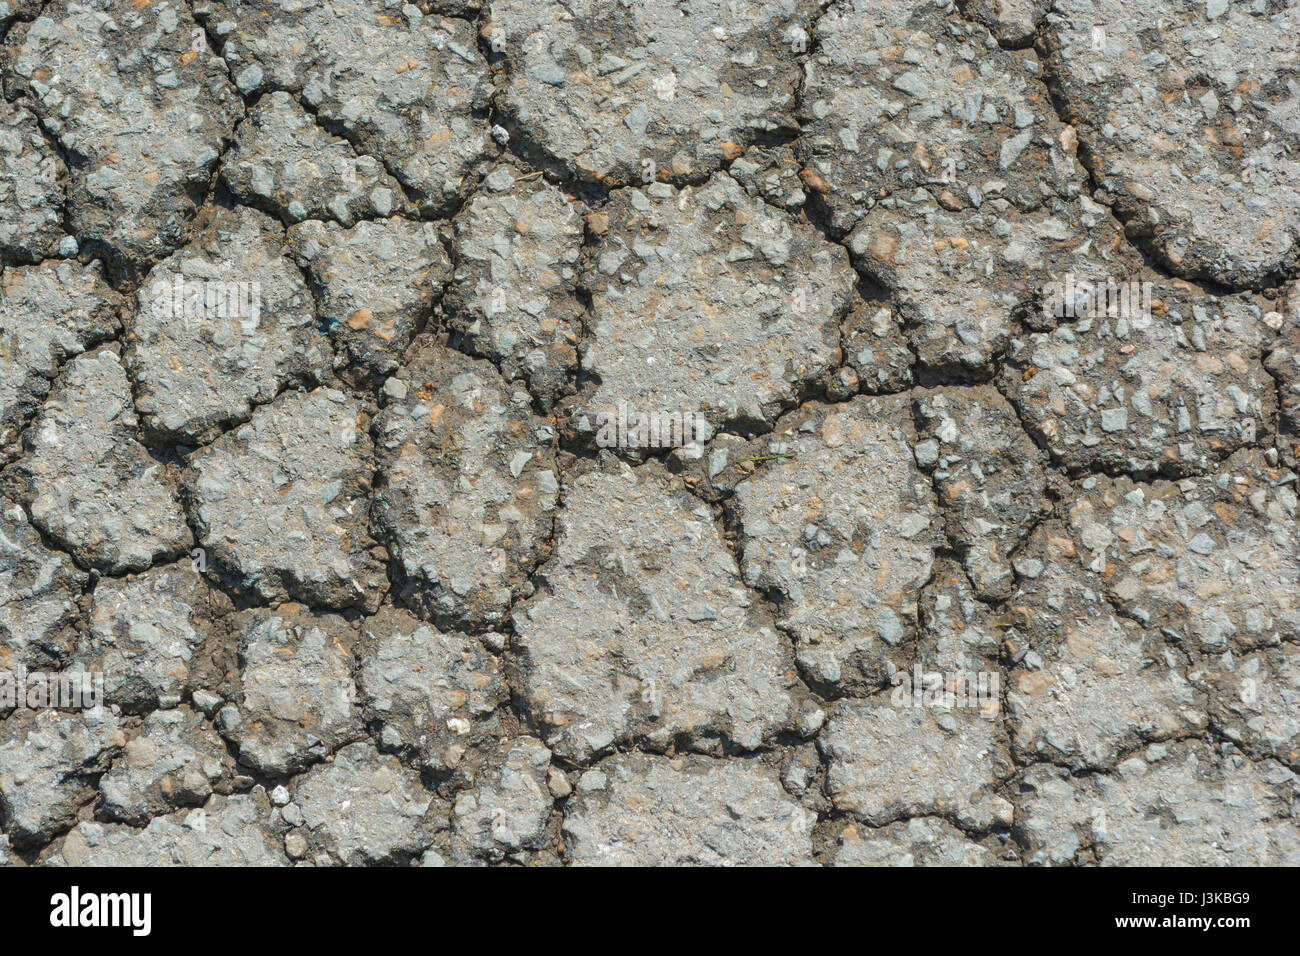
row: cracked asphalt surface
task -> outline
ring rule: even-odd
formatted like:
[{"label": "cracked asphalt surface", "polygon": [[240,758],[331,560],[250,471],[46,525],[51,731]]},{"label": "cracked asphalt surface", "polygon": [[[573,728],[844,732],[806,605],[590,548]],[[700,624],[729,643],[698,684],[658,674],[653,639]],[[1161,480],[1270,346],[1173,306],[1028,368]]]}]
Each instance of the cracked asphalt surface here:
[{"label": "cracked asphalt surface", "polygon": [[[0,862],[14,865],[1300,865],[1300,0],[1163,0],[1137,11],[1116,0],[829,0],[0,0],[0,671],[102,675],[102,707],[0,704]],[[677,413],[706,423],[695,435],[646,442],[638,416]]]}]

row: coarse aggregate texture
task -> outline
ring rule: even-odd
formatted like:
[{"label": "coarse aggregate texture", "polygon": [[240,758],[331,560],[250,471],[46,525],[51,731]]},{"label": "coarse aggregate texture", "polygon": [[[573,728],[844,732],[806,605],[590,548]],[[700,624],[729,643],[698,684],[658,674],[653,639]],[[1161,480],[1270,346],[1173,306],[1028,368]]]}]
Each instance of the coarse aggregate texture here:
[{"label": "coarse aggregate texture", "polygon": [[939,866],[1300,865],[1300,0],[926,0],[0,0],[0,866]]},{"label": "coarse aggregate texture", "polygon": [[[137,311],[127,330],[124,358],[133,374],[137,405],[145,427],[165,440],[190,445],[207,444],[233,423],[247,420],[254,406],[266,404],[289,382],[313,382],[333,364],[333,353],[318,330],[310,296],[300,272],[281,252],[286,237],[278,224],[253,208],[239,207],[234,210],[219,209],[191,242],[149,272],[139,290]],[[247,276],[253,278],[222,281],[225,276]]]},{"label": "coarse aggregate texture", "polygon": [[190,222],[244,109],[224,65],[207,44],[188,4],[177,0],[129,6],[106,0],[83,3],[62,1],[43,5],[37,18],[15,24],[5,38],[1,54],[5,98],[19,97],[70,162],[66,188],[67,225],[79,244],[97,247],[118,270],[133,272],[169,254],[186,240]]}]

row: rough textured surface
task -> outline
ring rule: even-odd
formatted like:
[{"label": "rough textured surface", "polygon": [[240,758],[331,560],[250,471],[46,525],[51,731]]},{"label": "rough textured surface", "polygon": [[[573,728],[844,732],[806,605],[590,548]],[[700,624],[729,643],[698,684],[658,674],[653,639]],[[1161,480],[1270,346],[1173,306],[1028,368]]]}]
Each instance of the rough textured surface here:
[{"label": "rough textured surface", "polygon": [[885,696],[841,702],[820,741],[829,762],[826,787],[834,806],[876,827],[901,819],[925,815],[943,816],[964,827],[986,830],[997,824],[1010,825],[1013,806],[994,791],[1013,769],[1008,755],[998,740],[997,728],[991,713],[954,709],[931,714],[923,708],[898,707]]},{"label": "rough textured surface", "polygon": [[80,822],[54,850],[41,859],[46,865],[82,867],[105,866],[266,866],[287,865],[279,832],[285,828],[260,787],[252,795],[215,796],[202,807],[153,818],[144,829],[93,822]]},{"label": "rough textured surface", "polygon": [[779,431],[767,442],[734,457],[730,467],[740,474],[753,470],[735,485],[735,510],[742,535],[744,581],[752,587],[780,595],[779,626],[793,636],[800,669],[816,685],[859,692],[885,683],[889,661],[902,664],[901,650],[916,632],[918,592],[928,579],[942,535],[942,520],[929,479],[917,468],[912,451],[916,438],[907,401],[900,398],[859,398],[845,405],[811,406],[783,420]]},{"label": "rough textured surface", "polygon": [[1293,468],[1300,464],[1300,284],[1292,284],[1282,305],[1283,311],[1273,313],[1280,332],[1265,360],[1265,367],[1277,382],[1278,422],[1277,447],[1283,459]]},{"label": "rough textured surface", "polygon": [[[1133,10],[1116,0],[85,0],[0,0],[0,864],[398,866],[1300,864],[1300,0],[1166,0]],[[103,705],[48,698],[49,679],[89,673]]]},{"label": "rough textured surface", "polygon": [[1251,763],[1226,744],[1221,750],[1198,742],[1167,748],[1155,745],[1125,761],[1113,776],[1068,777],[1059,771],[1039,767],[1029,771],[1023,783],[1022,821],[1017,825],[1033,863],[1062,864],[1077,861],[1123,866],[1297,865],[1300,860],[1300,835],[1291,816],[1300,781],[1287,769],[1273,762]]},{"label": "rough textured surface", "polygon": [[759,0],[742,4],[711,0],[686,7],[666,0],[610,5],[588,0],[572,3],[492,0],[486,4],[488,38],[501,52],[508,67],[502,109],[540,159],[558,165],[571,175],[617,185],[640,180],[645,169],[652,178],[702,179],[729,157],[729,149],[794,129],[794,91],[799,73],[793,51],[801,43],[806,50],[815,4],[806,0]]},{"label": "rough textured surface", "polygon": [[232,423],[247,420],[253,406],[268,403],[288,382],[313,382],[331,367],[333,354],[317,329],[312,301],[300,273],[281,254],[285,236],[276,223],[251,208],[242,207],[232,211],[218,210],[188,245],[150,271],[140,288],[137,313],[129,326],[124,357],[135,381],[137,407],[146,427],[164,439],[191,445],[208,443]]},{"label": "rough textured surface", "polygon": [[221,178],[233,194],[292,223],[329,218],[349,227],[359,219],[388,215],[406,205],[400,185],[385,172],[381,164],[369,155],[357,155],[345,139],[328,134],[289,94],[279,91],[263,96],[237,129],[232,147],[222,164]]},{"label": "rough textured surface", "polygon": [[382,379],[398,370],[400,357],[429,313],[450,272],[450,262],[433,225],[395,218],[362,222],[347,230],[334,223],[307,222],[291,228],[288,234],[294,257],[307,273],[316,299],[320,325],[335,342],[340,343],[355,376],[363,382]]},{"label": "rough textured surface", "polygon": [[76,638],[75,626],[80,616],[79,599],[88,578],[64,553],[45,544],[36,528],[28,521],[25,509],[12,498],[0,499],[0,657],[6,665],[22,664],[29,667],[64,661]]},{"label": "rough textured surface", "polygon": [[126,374],[116,350],[107,348],[73,358],[64,368],[47,401],[24,437],[25,456],[17,465],[25,481],[32,522],[74,556],[81,564],[113,573],[144,569],[156,560],[188,550],[193,539],[182,515],[171,468],[154,458],[135,436],[138,423]]},{"label": "rough textured surface", "polygon": [[1064,321],[1052,331],[1035,331],[1012,342],[1000,383],[1036,439],[1045,445],[1056,460],[1072,470],[1146,472],[1179,475],[1202,472],[1234,450],[1262,439],[1272,427],[1276,402],[1274,383],[1260,361],[1268,332],[1259,322],[1258,309],[1241,297],[1209,298],[1181,283],[1163,283],[1153,290],[1152,315],[1103,315]]},{"label": "rough textured surface", "polygon": [[341,744],[362,735],[356,705],[357,692],[352,676],[355,636],[345,621],[333,615],[317,615],[290,605],[277,612],[254,610],[241,612],[232,627],[238,637],[241,678],[238,698],[219,710],[216,726],[237,746],[241,760],[260,771],[279,776],[294,772],[320,759]]},{"label": "rough textured surface", "polygon": [[[615,464],[609,472],[593,471],[575,479],[567,493],[554,555],[540,573],[546,587],[515,611],[513,648],[525,709],[552,751],[571,759],[585,759],[631,737],[660,749],[679,739],[704,750],[722,741],[750,750],[792,724],[796,693],[786,649],[753,595],[742,586],[734,558],[723,545],[709,511],[668,476],[651,467],[633,470]],[[602,529],[620,527],[621,535],[612,541]]]},{"label": "rough textured surface", "polygon": [[1075,533],[1051,522],[1040,529],[1042,566],[1025,568],[1030,575],[1010,601],[1012,628],[1007,635],[1008,649],[1019,664],[1008,673],[1007,701],[1014,745],[1021,756],[1061,762],[1075,768],[1106,769],[1144,741],[1172,739],[1205,728],[1204,700],[1187,681],[1185,657],[1177,649],[1116,611],[1106,599],[1103,582],[1086,567],[1097,539],[1110,533],[1081,518]]},{"label": "rough textured surface", "polygon": [[963,392],[922,393],[915,408],[920,428],[915,453],[918,464],[931,474],[948,529],[949,542],[962,553],[967,574],[981,598],[992,599],[1009,597],[1013,576],[1009,560],[1035,519],[1043,512],[1046,479],[1037,450],[1023,430],[1007,402],[991,387],[980,387]]},{"label": "rough textured surface", "polygon": [[[1159,32],[1145,30],[1150,15],[1125,7],[1120,0],[1065,0],[1046,18],[1042,40],[1067,119],[1077,123],[1080,146],[1087,149],[1100,194],[1126,224],[1128,234],[1153,251],[1173,272],[1228,283],[1256,283],[1284,267],[1295,268],[1300,251],[1300,196],[1294,188],[1300,169],[1295,153],[1300,141],[1300,96],[1293,81],[1300,54],[1293,40],[1300,31],[1300,7],[1292,3],[1252,6],[1190,0],[1171,0],[1159,6]],[[1093,41],[1093,24],[1107,24],[1101,51]]]},{"label": "rough textured surface", "polygon": [[1079,192],[1078,184],[1070,182],[1073,158],[1053,148],[1060,125],[1038,76],[1041,66],[1030,53],[989,49],[987,30],[963,21],[951,6],[850,3],[835,6],[818,21],[818,48],[805,67],[803,157],[820,179],[833,226],[846,233],[882,198],[915,190],[932,190],[937,200],[945,189],[956,202],[945,198],[946,208],[980,211],[985,195],[1021,212],[1038,208],[1045,194]]},{"label": "rough textured surface", "polygon": [[382,564],[372,553],[366,510],[373,472],[365,406],[336,389],[320,388],[312,392],[291,391],[254,413],[250,421],[192,455],[185,486],[200,543],[221,575],[237,587],[271,601],[293,598],[330,607],[377,608],[385,584]]},{"label": "rough textured surface", "polygon": [[[500,724],[498,708],[510,698],[500,662],[479,639],[458,633],[444,633],[403,611],[385,608],[360,627],[364,644],[357,679],[362,704],[382,726],[378,737],[385,749],[416,755],[421,766],[433,772],[448,772],[458,765],[467,747],[478,746],[496,733]],[[503,635],[490,635],[487,640],[501,640]]]},{"label": "rough textured surface", "polygon": [[89,611],[89,632],[76,649],[72,660],[86,670],[103,672],[106,700],[130,712],[146,712],[157,707],[175,707],[196,685],[196,661],[210,635],[214,610],[221,606],[189,560],[155,568],[140,574],[100,580],[93,593]]},{"label": "rough textured surface", "polygon": [[19,711],[3,723],[3,741],[0,745],[0,818],[11,841],[18,847],[39,846],[73,825],[79,807],[95,797],[90,775],[104,772],[111,754],[126,743],[112,714],[102,707],[79,714],[67,714],[52,710]]},{"label": "rough textured surface", "polygon": [[375,496],[374,523],[389,547],[405,581],[403,597],[429,617],[450,623],[500,622],[513,596],[532,590],[526,576],[538,562],[552,525],[558,489],[552,448],[553,430],[532,414],[527,392],[506,385],[492,365],[427,341],[418,344],[407,367],[397,376],[401,396],[388,405],[375,422],[377,455],[382,486]]},{"label": "rough textured surface", "polygon": [[961,866],[996,866],[996,857],[985,847],[972,841],[954,826],[937,817],[916,817],[906,822],[893,823],[877,829],[865,828],[855,824],[845,825],[837,837],[835,846],[827,862],[834,866],[864,867]]},{"label": "rough textured surface", "polygon": [[1087,566],[1123,614],[1151,628],[1160,627],[1169,638],[1204,652],[1240,651],[1300,640],[1300,536],[1296,523],[1297,491],[1292,472],[1271,466],[1258,451],[1240,451],[1214,475],[1175,482],[1136,483],[1127,478],[1086,480],[1069,513],[1078,564]]},{"label": "rough textured surface", "polygon": [[390,862],[416,854],[430,846],[432,820],[427,816],[435,801],[421,785],[417,774],[403,767],[395,758],[381,756],[370,743],[356,743],[340,749],[331,762],[306,774],[295,788],[295,801],[301,808],[304,825],[314,841],[333,859],[346,864]]},{"label": "rough textured surface", "polygon": [[967,0],[962,5],[965,12],[974,19],[986,26],[1002,45],[1021,46],[1032,40],[1038,27],[1051,5],[1040,0]]},{"label": "rough textured surface", "polygon": [[218,735],[203,721],[203,715],[183,707],[173,710],[157,710],[146,719],[138,733],[127,740],[123,755],[100,780],[103,812],[110,818],[135,825],[145,825],[152,818],[178,807],[202,805],[218,786],[229,791],[234,763]]},{"label": "rough textured surface", "polygon": [[61,0],[44,6],[38,19],[13,26],[5,40],[2,56],[6,96],[21,95],[67,154],[78,160],[69,171],[67,203],[72,233],[79,241],[102,247],[116,263],[137,267],[163,257],[184,242],[188,219],[204,196],[212,170],[243,109],[220,59],[210,51],[186,4],[171,2],[125,5],[109,0],[74,3]]},{"label": "rough textured surface", "polygon": [[62,235],[62,218],[64,207],[63,185],[67,173],[65,165],[45,139],[34,115],[17,104],[0,102],[0,194],[0,204],[6,211],[4,221],[0,223],[0,253],[22,261],[38,261],[53,253]]},{"label": "rough textured surface", "polygon": [[577,345],[584,312],[576,296],[578,264],[585,228],[578,209],[561,191],[538,178],[523,179],[513,167],[500,166],[484,179],[485,188],[471,199],[457,220],[453,250],[456,263],[454,278],[443,305],[473,351],[493,359],[508,380],[523,378],[542,405],[548,409],[564,388],[578,360]]},{"label": "rough textured surface", "polygon": [[665,758],[638,754],[614,756],[583,775],[565,817],[564,834],[572,862],[578,865],[797,865],[811,862],[810,836],[815,817],[789,797],[769,770],[748,760],[720,761],[702,757]]},{"label": "rough textured surface", "polygon": [[546,783],[551,754],[535,737],[501,741],[490,758],[486,776],[458,798],[452,812],[452,859],[468,862],[474,860],[498,862],[507,857],[516,857],[524,851],[541,849],[545,845],[547,824],[553,800]]},{"label": "rough textured surface", "polygon": [[268,89],[296,91],[312,112],[347,138],[360,153],[375,157],[417,197],[420,208],[445,211],[474,182],[476,165],[492,150],[487,125],[482,122],[491,88],[472,26],[463,20],[421,15],[415,7],[388,0],[377,5],[369,0],[315,0],[286,7],[275,0],[221,0],[205,4],[204,19],[219,40],[228,69],[244,95]]},{"label": "rough textured surface", "polygon": [[844,251],[821,238],[809,225],[787,220],[760,200],[751,199],[731,177],[719,173],[701,187],[677,189],[665,184],[615,192],[598,232],[601,238],[593,253],[591,341],[583,356],[583,368],[598,378],[600,385],[584,405],[592,415],[617,410],[621,401],[637,412],[703,412],[710,426],[770,424],[782,407],[790,405],[802,386],[830,369],[838,342],[836,319],[848,311],[854,279]]},{"label": "rough textured surface", "polygon": [[[0,460],[11,451],[19,433],[48,394],[51,382],[65,361],[118,332],[121,298],[103,281],[99,262],[82,266],[75,262],[47,261],[33,267],[8,269],[0,278]],[[50,321],[57,313],[58,321]]]}]

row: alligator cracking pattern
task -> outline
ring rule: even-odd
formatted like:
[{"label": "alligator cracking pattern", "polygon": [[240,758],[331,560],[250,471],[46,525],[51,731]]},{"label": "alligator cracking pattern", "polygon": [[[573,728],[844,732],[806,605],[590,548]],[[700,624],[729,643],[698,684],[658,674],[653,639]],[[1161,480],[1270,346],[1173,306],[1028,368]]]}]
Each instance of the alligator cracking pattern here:
[{"label": "alligator cracking pattern", "polygon": [[[1300,2],[1165,0],[1134,13],[1118,0],[966,0],[882,5],[864,0],[135,0],[10,0],[0,23],[0,860],[11,865],[1300,864],[1300,189]],[[99,707],[48,706],[43,679],[97,675]],[[641,416],[704,424],[642,442]]]}]

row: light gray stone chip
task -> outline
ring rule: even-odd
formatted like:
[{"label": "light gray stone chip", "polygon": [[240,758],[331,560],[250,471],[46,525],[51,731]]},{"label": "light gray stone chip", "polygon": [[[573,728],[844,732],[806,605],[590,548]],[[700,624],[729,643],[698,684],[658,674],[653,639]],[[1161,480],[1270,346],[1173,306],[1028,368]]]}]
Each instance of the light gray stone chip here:
[{"label": "light gray stone chip", "polygon": [[567,860],[581,866],[786,866],[811,864],[811,832],[817,818],[784,792],[773,770],[749,759],[716,760],[695,755],[670,758],[641,754],[625,754],[612,757],[582,775],[566,810],[563,831]]}]

